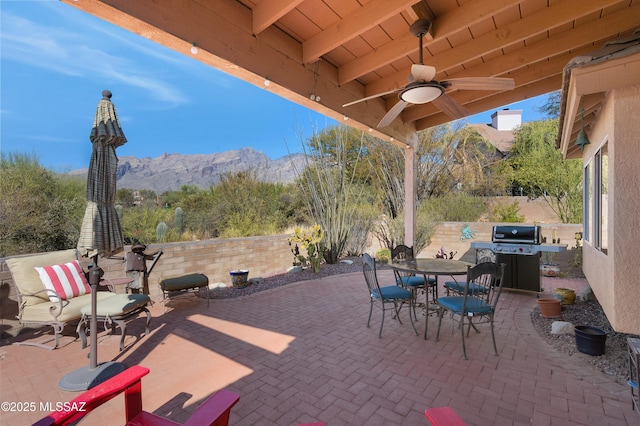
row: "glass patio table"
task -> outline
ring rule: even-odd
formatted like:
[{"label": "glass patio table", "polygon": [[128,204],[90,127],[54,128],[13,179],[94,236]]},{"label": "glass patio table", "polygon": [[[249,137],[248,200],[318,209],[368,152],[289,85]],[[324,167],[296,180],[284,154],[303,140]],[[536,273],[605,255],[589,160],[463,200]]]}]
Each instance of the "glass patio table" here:
[{"label": "glass patio table", "polygon": [[[424,276],[425,282],[428,282],[428,276],[435,276],[436,280],[436,284],[425,288],[425,329],[424,338],[427,339],[428,318],[430,314],[430,310],[437,310],[436,302],[438,298],[438,276],[443,275],[453,276],[456,275],[466,275],[468,266],[472,267],[476,265],[465,261],[449,259],[431,258],[418,258],[409,260],[390,262],[389,266],[393,269],[401,272]],[[429,292],[432,296],[430,302],[429,298]]]}]

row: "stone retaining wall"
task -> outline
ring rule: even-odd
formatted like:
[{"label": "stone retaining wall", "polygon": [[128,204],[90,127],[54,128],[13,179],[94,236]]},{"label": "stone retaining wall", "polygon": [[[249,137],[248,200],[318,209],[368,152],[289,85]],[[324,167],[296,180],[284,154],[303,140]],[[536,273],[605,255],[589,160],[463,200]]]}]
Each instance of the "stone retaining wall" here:
[{"label": "stone retaining wall", "polygon": [[[215,239],[203,241],[159,244],[152,244],[148,246],[146,253],[162,250],[163,254],[149,276],[149,287],[152,299],[157,301],[163,299],[158,283],[165,278],[169,278],[191,273],[202,273],[208,276],[210,283],[222,282],[231,285],[229,271],[239,269],[249,269],[249,278],[283,273],[292,265],[293,257],[287,240],[289,235],[227,239]],[[19,326],[15,318],[18,312],[17,293],[10,273],[6,265],[5,258],[0,258],[0,329],[3,337],[7,334],[14,336]],[[126,276],[123,260],[98,258],[98,263],[104,269],[106,278],[113,278]],[[81,263],[85,269],[89,262],[85,258]],[[125,252],[130,251],[130,247],[126,246]],[[147,261],[147,267],[152,262]],[[120,288],[118,292],[125,291]]]},{"label": "stone retaining wall", "polygon": [[[293,256],[287,241],[289,235],[227,239],[215,239],[203,241],[159,244],[148,245],[147,253],[162,250],[163,254],[149,276],[149,286],[152,299],[161,301],[162,297],[158,284],[163,279],[191,273],[202,273],[208,276],[210,283],[222,282],[230,286],[229,271],[239,269],[249,269],[249,278],[283,273],[292,266]],[[475,241],[491,241],[491,229],[496,223],[470,223],[471,230],[478,232],[477,239],[461,241],[460,236],[465,223],[453,222],[445,222],[438,227],[430,245],[419,253],[419,257],[434,257],[441,247],[445,247],[447,251],[457,251],[456,259],[475,261],[475,250],[470,250],[470,242]],[[18,312],[16,289],[4,258],[0,258],[0,329],[3,334],[15,335],[17,323],[15,317]],[[544,224],[543,233],[550,242],[552,229],[556,228],[558,237],[571,248],[575,245],[574,233],[581,230],[581,225]],[[99,259],[99,264],[105,271],[105,277],[110,278],[121,277],[125,275],[123,260],[107,259]],[[82,263],[85,268],[89,262],[85,259]],[[125,251],[131,251],[126,246]]]}]

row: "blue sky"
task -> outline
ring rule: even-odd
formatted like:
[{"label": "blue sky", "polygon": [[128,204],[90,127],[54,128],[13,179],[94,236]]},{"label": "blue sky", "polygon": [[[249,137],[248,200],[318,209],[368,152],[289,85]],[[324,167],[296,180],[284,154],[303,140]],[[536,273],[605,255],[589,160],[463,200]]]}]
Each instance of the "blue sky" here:
[{"label": "blue sky", "polygon": [[[42,165],[57,171],[66,171],[87,167],[92,149],[88,137],[102,89],[109,89],[128,143],[118,149],[118,156],[157,157],[164,153],[207,154],[245,147],[252,147],[274,159],[299,150],[301,139],[326,126],[336,124],[333,120],[205,65],[195,60],[55,0],[23,1],[0,0],[0,149],[3,153],[16,152],[36,155]],[[546,96],[507,106],[512,109],[523,109],[523,122],[540,119],[539,109],[545,102]],[[466,119],[470,123],[489,123],[492,110]]]}]

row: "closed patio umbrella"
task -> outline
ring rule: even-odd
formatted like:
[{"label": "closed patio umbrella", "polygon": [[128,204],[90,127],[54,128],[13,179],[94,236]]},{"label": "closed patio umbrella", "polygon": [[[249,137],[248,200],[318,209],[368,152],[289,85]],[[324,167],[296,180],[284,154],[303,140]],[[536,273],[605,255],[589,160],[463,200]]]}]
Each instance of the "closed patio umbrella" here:
[{"label": "closed patio umbrella", "polygon": [[77,249],[85,256],[93,259],[93,268],[88,275],[92,289],[90,331],[90,365],[71,372],[60,380],[59,387],[64,390],[76,391],[89,389],[117,374],[126,368],[123,364],[112,362],[97,364],[97,319],[95,314],[97,303],[96,293],[102,272],[98,265],[98,256],[105,257],[112,255],[123,249],[122,233],[115,206],[117,167],[118,160],[115,152],[116,148],[127,142],[119,122],[114,105],[111,100],[112,93],[106,89],[102,92],[103,98],[99,101],[90,137],[93,146],[87,178],[87,205],[82,224]]},{"label": "closed patio umbrella", "polygon": [[87,206],[83,220],[79,239],[77,247],[83,255],[97,259],[96,255],[107,257],[123,249],[122,233],[115,206],[117,167],[118,159],[115,152],[116,148],[127,142],[119,122],[114,105],[110,100],[112,93],[106,89],[98,105],[96,115],[90,136],[93,146],[87,178]]}]

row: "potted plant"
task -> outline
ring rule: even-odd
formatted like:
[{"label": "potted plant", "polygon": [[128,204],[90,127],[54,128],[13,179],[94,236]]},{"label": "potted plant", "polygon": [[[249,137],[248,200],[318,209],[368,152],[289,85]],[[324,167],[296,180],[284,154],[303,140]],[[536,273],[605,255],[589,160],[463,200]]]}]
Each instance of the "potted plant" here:
[{"label": "potted plant", "polygon": [[541,272],[543,276],[550,277],[555,277],[559,276],[560,270],[559,264],[555,262],[556,255],[555,251],[554,253],[545,252],[545,259],[541,266]]}]

